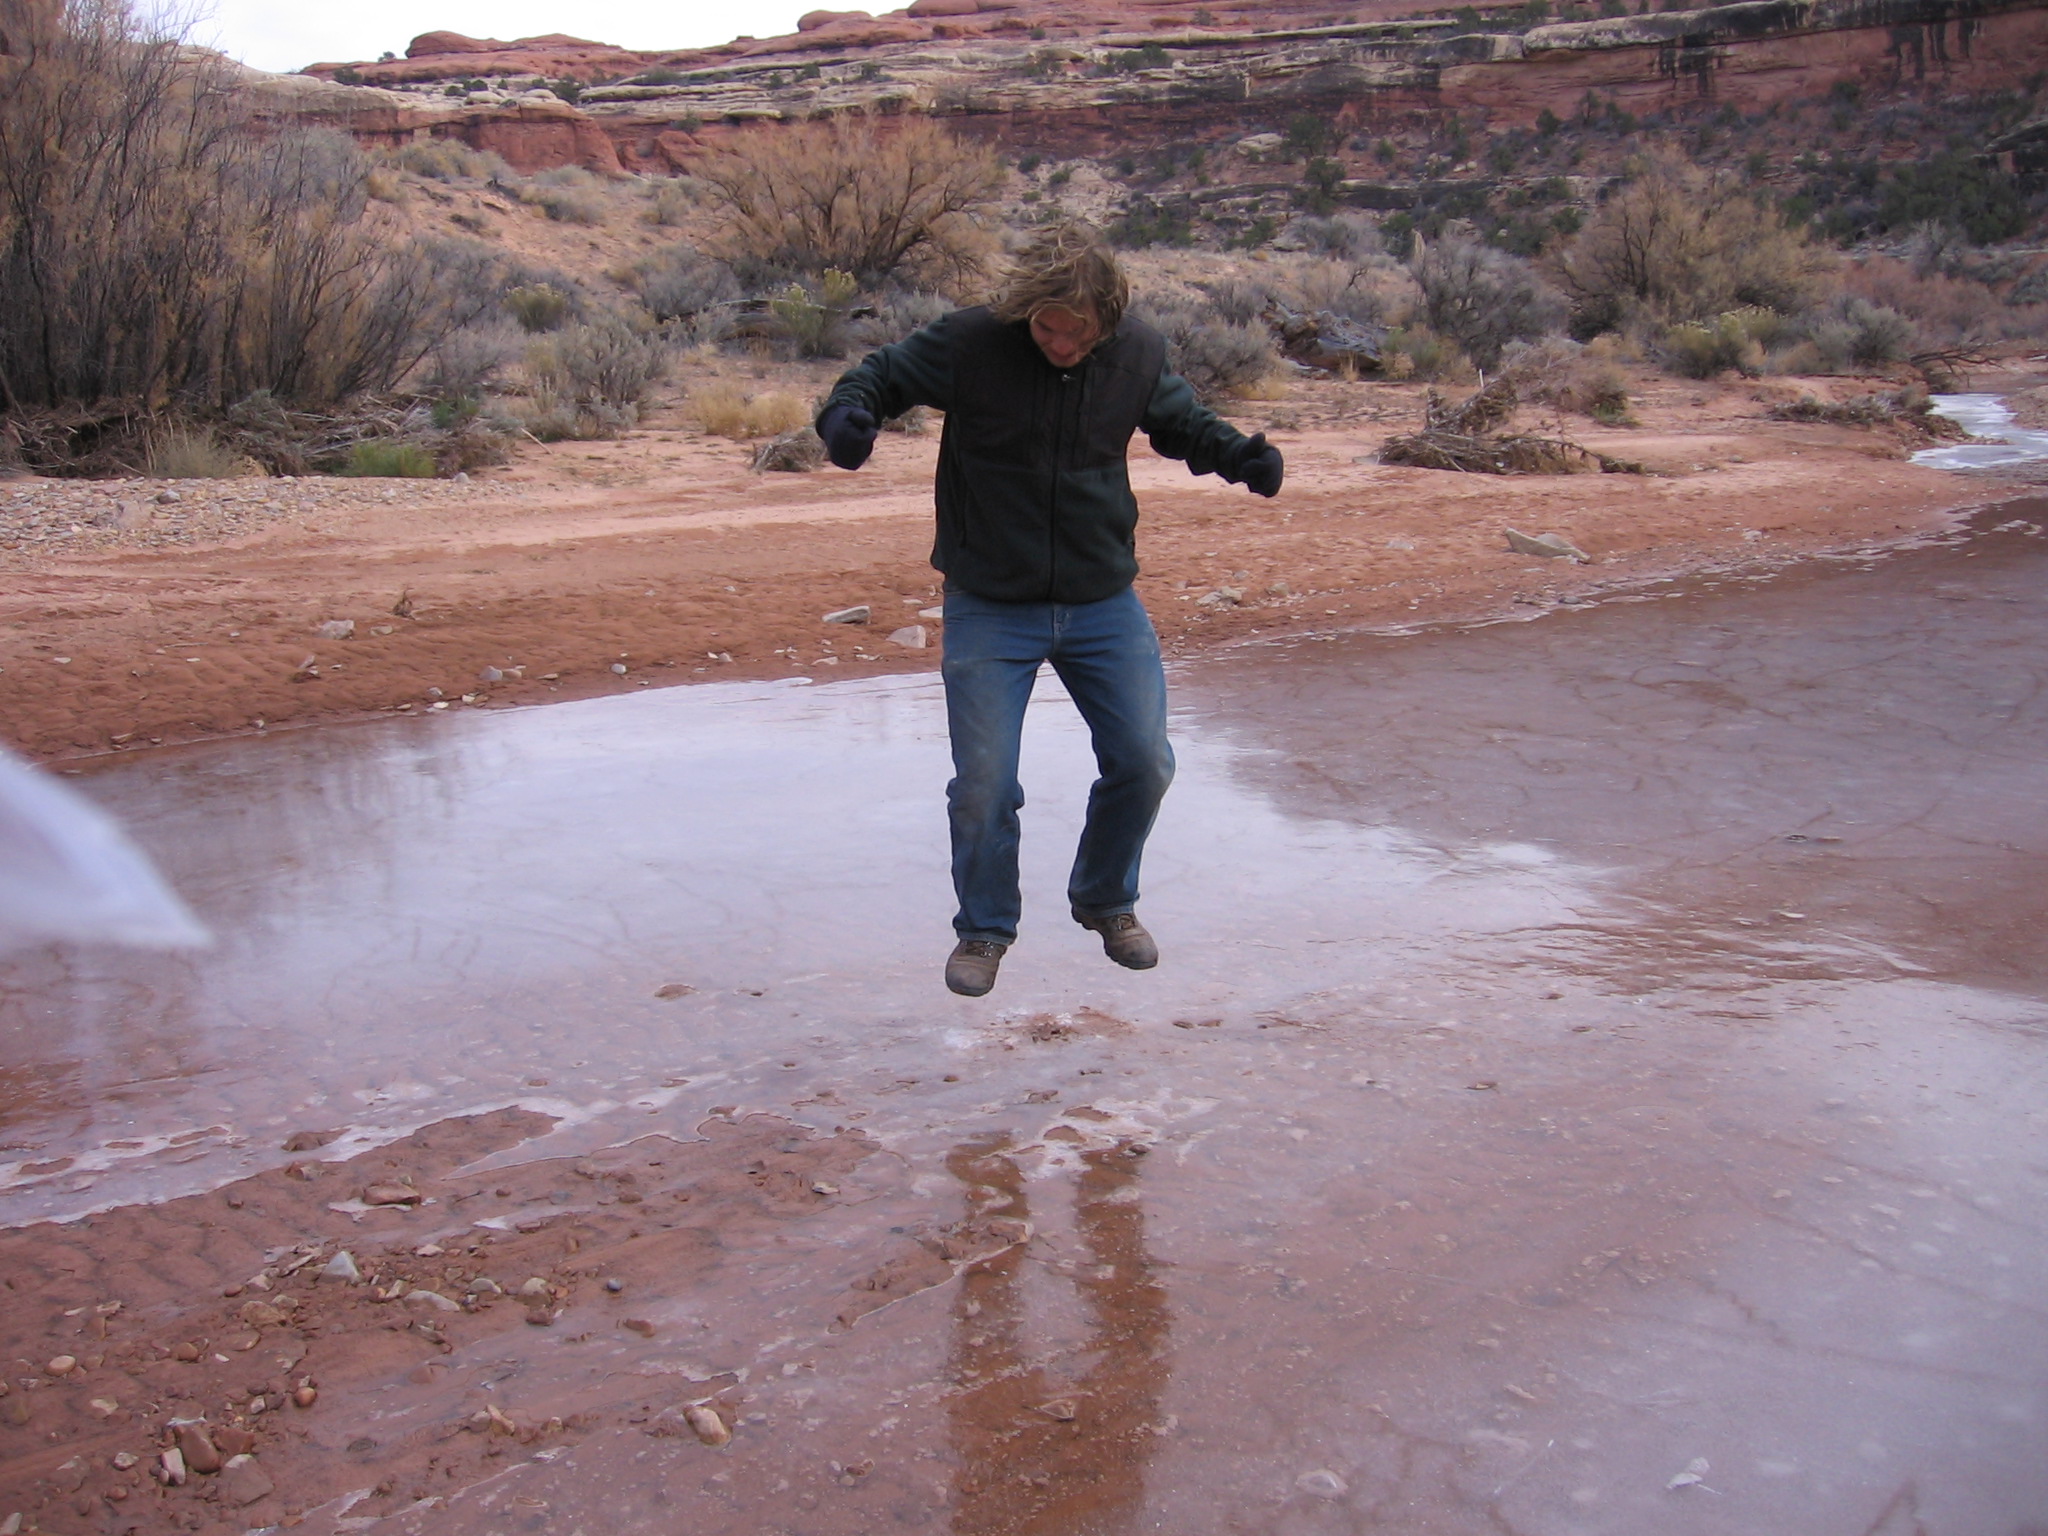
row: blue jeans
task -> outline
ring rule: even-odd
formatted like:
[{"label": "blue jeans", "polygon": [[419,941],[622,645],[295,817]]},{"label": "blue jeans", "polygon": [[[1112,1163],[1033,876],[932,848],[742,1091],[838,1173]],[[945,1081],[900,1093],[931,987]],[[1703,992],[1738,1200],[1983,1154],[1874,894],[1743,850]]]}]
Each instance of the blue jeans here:
[{"label": "blue jeans", "polygon": [[1018,870],[1019,810],[1025,802],[1017,770],[1024,717],[1038,668],[1049,660],[1089,727],[1098,770],[1068,888],[1069,903],[1079,916],[1098,917],[1133,910],[1143,847],[1175,768],[1167,737],[1165,684],[1157,636],[1136,594],[1128,589],[1114,597],[1087,604],[1000,602],[949,589],[944,598],[943,671],[955,775],[948,788],[954,884],[960,907],[953,924],[960,937],[1014,943],[1021,906]]}]

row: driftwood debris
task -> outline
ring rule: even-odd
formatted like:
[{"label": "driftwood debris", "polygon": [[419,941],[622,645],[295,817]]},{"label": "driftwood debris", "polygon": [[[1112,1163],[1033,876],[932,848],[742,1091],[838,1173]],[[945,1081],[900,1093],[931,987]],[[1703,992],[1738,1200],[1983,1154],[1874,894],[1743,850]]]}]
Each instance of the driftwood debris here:
[{"label": "driftwood debris", "polygon": [[1562,437],[1497,433],[1511,419],[1519,399],[1512,379],[1499,375],[1463,401],[1448,403],[1434,388],[1429,392],[1423,430],[1390,438],[1379,452],[1380,461],[1388,465],[1500,475],[1549,475],[1595,473],[1644,473],[1643,466],[1593,451]]},{"label": "driftwood debris", "polygon": [[755,472],[808,472],[821,468],[827,458],[824,445],[812,427],[806,425],[771,438],[754,453],[751,466]]}]

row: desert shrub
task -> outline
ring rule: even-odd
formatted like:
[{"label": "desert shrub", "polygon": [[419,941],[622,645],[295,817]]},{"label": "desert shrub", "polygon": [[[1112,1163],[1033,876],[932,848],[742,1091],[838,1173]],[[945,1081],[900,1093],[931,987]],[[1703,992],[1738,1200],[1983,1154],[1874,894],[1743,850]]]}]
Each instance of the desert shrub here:
[{"label": "desert shrub", "polygon": [[899,340],[941,317],[953,307],[942,295],[918,288],[898,288],[884,294],[877,303],[875,317],[860,324],[864,337],[870,344],[879,345]]},{"label": "desert shrub", "polygon": [[1785,332],[1782,318],[1767,309],[1753,308],[1734,311],[1669,327],[1656,341],[1655,351],[1667,369],[1684,377],[1705,379],[1730,369],[1751,377],[1763,372],[1767,347]]},{"label": "desert shrub", "polygon": [[461,330],[444,339],[427,358],[422,370],[422,383],[437,400],[476,399],[522,356],[523,344],[519,329],[501,322],[480,324]]},{"label": "desert shrub", "polygon": [[2041,302],[2048,299],[2048,285],[2033,293],[2024,275],[2002,295],[1982,279],[1942,271],[1931,261],[1923,271],[1916,263],[1877,255],[1847,265],[1842,276],[1846,291],[1909,318],[1928,346],[1979,349],[2002,340],[2017,340],[2043,335]]},{"label": "desert shrub", "polygon": [[1159,297],[1134,305],[1137,315],[1160,330],[1166,339],[1168,368],[1184,377],[1203,401],[1213,401],[1251,389],[1278,366],[1279,354],[1270,334],[1262,325],[1233,323],[1221,318],[1211,306],[1194,300]]},{"label": "desert shrub", "polygon": [[381,441],[369,441],[356,444],[350,452],[347,462],[338,471],[341,475],[359,477],[432,478],[438,470],[433,453],[416,444]]},{"label": "desert shrub", "polygon": [[1873,370],[1908,361],[1919,343],[1915,326],[1907,317],[1854,294],[1843,294],[1801,319],[1798,330],[1813,347],[1822,371],[1838,373]]},{"label": "desert shrub", "polygon": [[1411,269],[1422,296],[1422,310],[1434,332],[1456,343],[1478,366],[1492,368],[1509,342],[1531,340],[1561,327],[1567,315],[1564,300],[1539,279],[1530,262],[1472,241],[1448,238],[1426,245]]},{"label": "desert shrub", "polygon": [[1381,349],[1383,374],[1387,379],[1425,381],[1451,378],[1463,373],[1469,366],[1455,345],[1435,335],[1424,326],[1399,327],[1389,334]]},{"label": "desert shrub", "polygon": [[398,240],[367,227],[366,158],[338,134],[301,131],[258,133],[247,127],[228,66],[146,26],[122,0],[73,0],[69,5],[9,12],[9,58],[0,73],[0,380],[9,410],[120,398],[214,410],[261,388],[298,403],[326,405],[392,385],[441,340],[491,304],[490,260],[454,243]]},{"label": "desert shrub", "polygon": [[643,216],[648,223],[663,227],[671,227],[683,224],[700,201],[700,190],[692,179],[685,177],[663,179],[653,184],[648,193],[648,206]]},{"label": "desert shrub", "polygon": [[162,426],[149,437],[144,464],[146,473],[154,477],[176,479],[211,479],[234,478],[249,474],[253,466],[248,458],[223,441],[211,427],[173,421]]},{"label": "desert shrub", "polygon": [[1188,200],[1180,198],[1155,199],[1143,194],[1134,194],[1128,200],[1122,213],[1105,227],[1104,234],[1113,245],[1128,249],[1141,249],[1159,245],[1185,247],[1193,244],[1192,206]]},{"label": "desert shrub", "polygon": [[1218,317],[1231,324],[1242,325],[1262,324],[1268,308],[1275,302],[1277,295],[1271,286],[1260,280],[1232,275],[1203,287]]},{"label": "desert shrub", "polygon": [[1344,262],[1358,262],[1368,253],[1382,249],[1379,222],[1373,216],[1357,213],[1339,213],[1329,216],[1309,216],[1296,219],[1289,229],[1309,252]]},{"label": "desert shrub", "polygon": [[847,315],[858,295],[858,286],[851,274],[829,269],[815,283],[793,283],[769,301],[769,311],[779,332],[792,343],[800,356],[807,358],[843,356],[845,351]]},{"label": "desert shrub", "polygon": [[978,271],[989,243],[981,217],[1004,179],[1003,166],[992,150],[955,139],[946,128],[924,116],[905,116],[884,122],[858,115],[746,134],[704,156],[692,169],[723,224],[717,255],[781,264],[811,274],[837,268],[871,284],[903,269],[933,283],[959,282]]},{"label": "desert shrub", "polygon": [[550,220],[584,226],[596,226],[605,223],[606,207],[602,194],[593,188],[535,185],[523,190],[521,196],[523,200],[540,207]]},{"label": "desert shrub", "polygon": [[1709,174],[1672,155],[1660,154],[1628,185],[1603,202],[1555,263],[1555,274],[1576,308],[1578,335],[1613,329],[1640,311],[1666,324],[1702,320],[1738,307],[1764,307],[1791,314],[1806,307],[1833,260],[1759,201],[1733,176]]},{"label": "desert shrub", "polygon": [[1412,301],[1415,291],[1411,275],[1383,254],[1375,253],[1353,262],[1314,259],[1291,270],[1280,287],[1280,297],[1289,307],[1308,312],[1326,312],[1369,327],[1382,324]]},{"label": "desert shrub", "polygon": [[686,410],[703,432],[742,441],[779,435],[808,424],[812,415],[806,403],[794,395],[775,391],[748,395],[730,383],[719,383],[690,391]]},{"label": "desert shrub", "polygon": [[660,335],[641,331],[615,316],[571,326],[529,343],[525,361],[527,373],[541,395],[586,407],[604,406],[629,413],[667,372],[668,348]]},{"label": "desert shrub", "polygon": [[474,150],[460,140],[446,137],[417,141],[400,146],[391,157],[400,168],[414,175],[443,182],[464,179],[505,179],[513,175],[507,163],[494,152]]},{"label": "desert shrub", "polygon": [[1514,341],[1505,347],[1498,362],[1501,375],[1512,382],[1522,400],[1584,415],[1611,425],[1625,425],[1631,418],[1625,376],[1610,360],[1594,355],[1590,349],[1559,334],[1528,341]]},{"label": "desert shrub", "polygon": [[623,282],[658,321],[693,317],[715,305],[728,303],[740,297],[740,285],[729,266],[687,245],[677,244],[642,259],[621,275]]},{"label": "desert shrub", "polygon": [[404,180],[391,170],[380,168],[372,168],[366,171],[364,178],[364,191],[369,198],[397,206],[409,201],[409,194]]},{"label": "desert shrub", "polygon": [[574,307],[571,295],[564,289],[548,282],[523,283],[508,289],[504,296],[504,307],[525,332],[538,334],[558,330],[569,318]]}]

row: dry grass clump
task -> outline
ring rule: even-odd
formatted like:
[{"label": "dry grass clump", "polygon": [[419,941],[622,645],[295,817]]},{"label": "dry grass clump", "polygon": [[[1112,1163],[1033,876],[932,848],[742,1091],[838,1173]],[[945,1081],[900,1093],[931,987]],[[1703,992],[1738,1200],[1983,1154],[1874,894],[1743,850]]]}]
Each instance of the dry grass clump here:
[{"label": "dry grass clump", "polygon": [[1556,334],[1531,341],[1511,343],[1500,355],[1501,374],[1513,382],[1522,400],[1589,417],[1605,424],[1618,426],[1632,424],[1626,379],[1620,368],[1601,352]]},{"label": "dry grass clump", "polygon": [[523,367],[528,381],[528,399],[518,418],[525,432],[542,441],[583,440],[615,437],[637,422],[640,403],[668,370],[669,346],[659,333],[641,331],[620,317],[610,316],[533,338],[527,345]]},{"label": "dry grass clump", "polygon": [[690,415],[704,433],[740,441],[771,437],[809,425],[811,415],[809,404],[791,393],[769,391],[749,396],[733,384],[722,382],[691,390],[686,406]]},{"label": "dry grass clump", "polygon": [[465,179],[510,180],[513,174],[508,164],[495,152],[474,150],[456,138],[439,137],[406,144],[390,152],[390,159],[401,169],[418,177],[445,182]]},{"label": "dry grass clump", "polygon": [[211,426],[174,421],[165,424],[148,437],[143,466],[150,477],[173,479],[227,479],[262,474],[261,466],[223,440]]}]

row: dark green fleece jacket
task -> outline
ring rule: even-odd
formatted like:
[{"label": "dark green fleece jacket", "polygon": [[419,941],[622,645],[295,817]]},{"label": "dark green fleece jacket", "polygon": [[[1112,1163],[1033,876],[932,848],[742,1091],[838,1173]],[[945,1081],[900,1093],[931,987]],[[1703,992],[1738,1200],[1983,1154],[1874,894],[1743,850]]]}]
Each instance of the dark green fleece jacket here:
[{"label": "dark green fleece jacket", "polygon": [[1199,403],[1185,380],[1165,370],[1165,341],[1152,327],[1128,317],[1076,367],[1062,370],[1049,363],[1029,336],[1028,322],[998,322],[985,307],[951,313],[907,338],[873,352],[841,377],[824,406],[857,405],[881,421],[921,404],[946,413],[935,487],[937,524],[932,563],[952,585],[997,601],[1091,602],[1117,595],[1136,577],[1135,534],[1138,510],[1126,471],[1129,440],[1141,428],[1159,453],[1185,461],[1196,475],[1235,467],[1248,439]]}]

